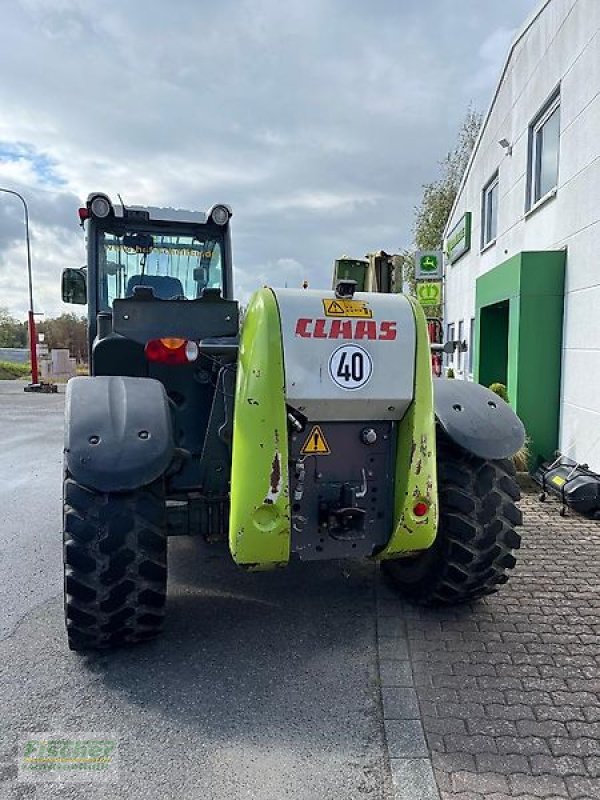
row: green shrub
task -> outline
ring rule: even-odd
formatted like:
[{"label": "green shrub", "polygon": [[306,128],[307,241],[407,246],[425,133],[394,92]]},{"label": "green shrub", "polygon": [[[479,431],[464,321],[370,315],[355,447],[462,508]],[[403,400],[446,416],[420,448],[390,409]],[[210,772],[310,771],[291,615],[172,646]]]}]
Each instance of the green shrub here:
[{"label": "green shrub", "polygon": [[506,402],[508,403],[509,399],[506,387],[504,384],[497,382],[490,384],[489,389],[500,397]]},{"label": "green shrub", "polygon": [[29,364],[18,364],[4,361],[0,361],[0,380],[11,380],[29,377],[31,373],[31,368]]},{"label": "green shrub", "polygon": [[451,367],[449,367],[446,372],[446,378],[453,379],[455,378],[455,373],[453,368]]},{"label": "green shrub", "polygon": [[530,441],[528,436],[523,445],[512,458],[513,463],[517,472],[527,472],[529,469],[529,462],[530,456],[529,443]]}]

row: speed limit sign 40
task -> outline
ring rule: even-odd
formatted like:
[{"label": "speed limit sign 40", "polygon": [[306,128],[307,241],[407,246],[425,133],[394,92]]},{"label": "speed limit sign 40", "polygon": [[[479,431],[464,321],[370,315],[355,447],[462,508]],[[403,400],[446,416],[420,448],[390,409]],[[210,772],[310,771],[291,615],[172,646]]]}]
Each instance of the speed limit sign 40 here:
[{"label": "speed limit sign 40", "polygon": [[362,388],[371,378],[373,367],[371,356],[364,348],[353,344],[348,344],[337,348],[329,358],[329,374],[334,383],[345,390],[354,390]]}]

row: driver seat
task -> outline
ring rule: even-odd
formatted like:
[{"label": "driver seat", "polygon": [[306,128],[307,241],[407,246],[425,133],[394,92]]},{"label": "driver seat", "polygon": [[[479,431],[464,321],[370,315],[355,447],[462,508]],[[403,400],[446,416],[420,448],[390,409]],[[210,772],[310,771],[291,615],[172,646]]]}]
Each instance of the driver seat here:
[{"label": "driver seat", "polygon": [[134,293],[134,288],[138,286],[142,286],[151,288],[156,298],[166,300],[176,297],[180,297],[185,295],[181,281],[177,278],[169,276],[155,275],[142,275],[138,274],[132,276],[128,279],[125,296],[132,297]]}]

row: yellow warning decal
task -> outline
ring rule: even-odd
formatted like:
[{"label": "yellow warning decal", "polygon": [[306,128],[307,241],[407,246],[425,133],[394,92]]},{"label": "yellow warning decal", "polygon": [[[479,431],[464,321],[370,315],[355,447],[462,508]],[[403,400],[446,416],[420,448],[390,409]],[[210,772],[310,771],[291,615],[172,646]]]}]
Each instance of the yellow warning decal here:
[{"label": "yellow warning decal", "polygon": [[566,479],[562,477],[557,475],[552,478],[551,481],[554,485],[561,487],[566,483]]},{"label": "yellow warning decal", "polygon": [[372,311],[366,302],[356,300],[334,299],[323,299],[324,312],[326,316],[333,317],[356,317],[364,319],[368,319],[372,318]]},{"label": "yellow warning decal", "polygon": [[320,426],[316,425],[312,427],[312,428],[300,452],[305,455],[317,454],[322,455],[328,455],[332,453]]}]

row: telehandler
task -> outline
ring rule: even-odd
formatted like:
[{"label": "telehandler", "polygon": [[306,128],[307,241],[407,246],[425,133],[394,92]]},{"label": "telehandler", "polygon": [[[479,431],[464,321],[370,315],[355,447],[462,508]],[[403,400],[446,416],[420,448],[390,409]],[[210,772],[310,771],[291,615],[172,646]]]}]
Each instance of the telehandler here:
[{"label": "telehandler", "polygon": [[420,307],[406,295],[357,292],[354,280],[341,280],[332,291],[259,288],[249,302],[240,327],[238,303],[233,298],[230,207],[219,203],[204,213],[114,204],[106,194],[92,193],[78,215],[87,229],[87,265],[62,273],[63,300],[88,305],[90,376],[73,378],[67,385],[64,478],[65,618],[71,649],[103,648],[147,640],[158,634],[165,619],[168,534],[189,534],[227,543],[237,565],[251,571],[285,567],[292,559],[375,559],[404,596],[418,603],[443,604],[470,601],[496,591],[514,565],[521,517],[511,457],[524,442],[523,425],[505,402],[480,385],[454,380],[433,379],[426,322]]}]

